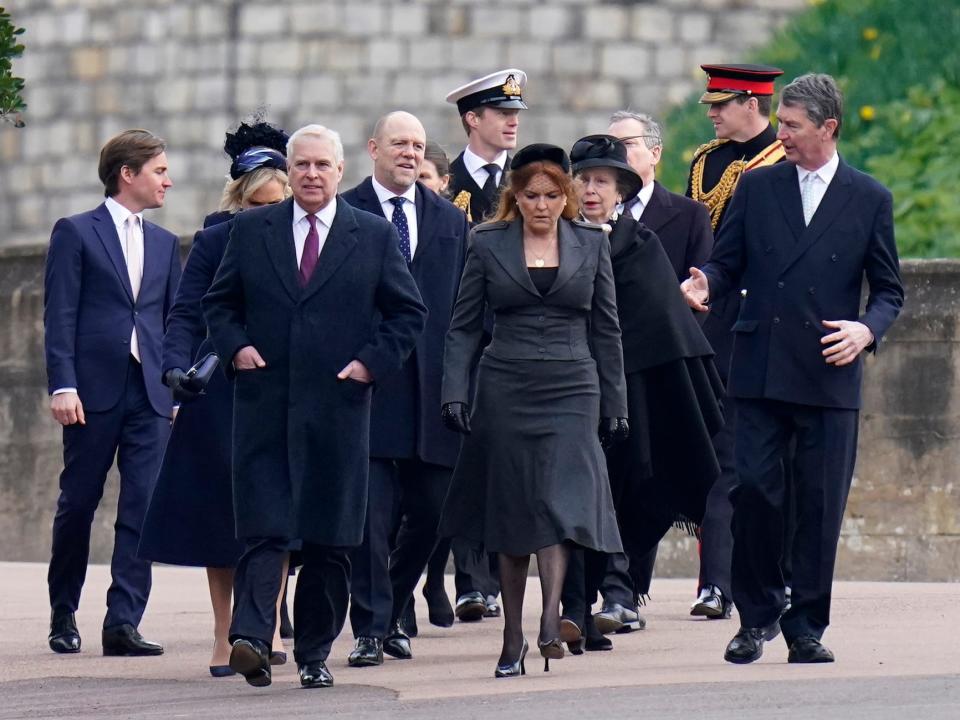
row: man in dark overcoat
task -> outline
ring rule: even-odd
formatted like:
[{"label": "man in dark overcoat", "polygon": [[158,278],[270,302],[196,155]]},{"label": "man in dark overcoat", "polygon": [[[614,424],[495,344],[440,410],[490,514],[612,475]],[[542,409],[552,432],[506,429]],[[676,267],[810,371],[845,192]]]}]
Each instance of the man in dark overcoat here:
[{"label": "man in dark overcoat", "polygon": [[[783,630],[791,663],[832,662],[835,657],[820,641],[829,621],[832,581],[838,538],[855,462],[864,350],[875,350],[902,308],[903,292],[894,237],[891,193],[872,178],[848,166],[835,150],[842,122],[842,95],[830,75],[802,75],[783,89],[777,115],[786,162],[752,171],[741,177],[709,262],[681,285],[691,307],[703,311],[709,298],[740,288],[741,308],[732,329],[735,336],[728,392],[736,403],[735,461],[738,480],[734,488],[732,592],[742,626],[726,648],[726,661],[747,664],[761,657],[763,644]],[[792,606],[782,615],[785,593],[782,565],[786,486],[781,458],[792,437],[797,441],[794,481],[797,523],[792,552]],[[860,312],[862,279],[870,286],[865,311]]]},{"label": "man in dark overcoat", "polygon": [[[426,132],[417,117],[405,112],[392,112],[379,119],[367,147],[374,164],[373,174],[341,197],[355,207],[390,220],[399,233],[400,245],[428,311],[427,327],[400,371],[382,379],[373,398],[370,449],[370,490],[363,542],[351,556],[355,574],[351,589],[350,619],[357,645],[348,660],[351,666],[381,665],[384,653],[402,659],[412,657],[409,638],[398,624],[405,605],[437,543],[437,525],[459,449],[459,436],[442,424],[439,410],[444,340],[456,298],[463,266],[469,225],[464,213],[417,181],[426,143]],[[398,511],[405,519],[392,554],[390,541],[398,524]]]},{"label": "man in dark overcoat", "polygon": [[343,151],[339,135],[321,125],[308,125],[291,135],[287,152],[292,198],[280,204],[243,212],[234,222],[225,256],[203,305],[211,336],[228,373],[235,375],[233,467],[237,534],[246,544],[236,571],[230,666],[256,687],[271,684],[269,653],[284,558],[291,540],[302,540],[302,566],[294,599],[295,655],[303,687],[328,687],[334,680],[324,663],[346,617],[350,572],[349,549],[361,543],[367,498],[370,408],[373,383],[399,370],[424,326],[426,312],[400,250],[397,232],[388,221],[352,208],[336,196],[343,171]]}]

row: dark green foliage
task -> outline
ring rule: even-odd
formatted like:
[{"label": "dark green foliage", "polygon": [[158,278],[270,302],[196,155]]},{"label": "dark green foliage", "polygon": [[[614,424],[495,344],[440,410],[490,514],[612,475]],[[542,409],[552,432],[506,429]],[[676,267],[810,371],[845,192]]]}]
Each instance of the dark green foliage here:
[{"label": "dark green foliage", "polygon": [[20,56],[24,50],[24,46],[19,43],[19,35],[23,34],[24,30],[13,26],[10,15],[0,6],[0,120],[6,120],[18,127],[23,127],[23,123],[18,114],[26,107],[20,94],[24,86],[24,80],[12,75],[12,59]]},{"label": "dark green foliage", "polygon": [[[960,82],[960,1],[920,2],[916,0],[824,0],[792,19],[767,47],[735,61],[753,61],[779,66],[786,71],[778,87],[807,71],[833,74],[845,95],[845,108],[840,150],[847,162],[871,173],[894,192],[898,242],[905,257],[960,256],[960,233],[956,221],[960,216],[955,196],[960,183]],[[699,93],[667,117],[666,157],[661,165],[660,177],[671,189],[684,190],[690,155],[697,146],[713,137],[712,125],[706,120],[704,107],[696,103]]]}]

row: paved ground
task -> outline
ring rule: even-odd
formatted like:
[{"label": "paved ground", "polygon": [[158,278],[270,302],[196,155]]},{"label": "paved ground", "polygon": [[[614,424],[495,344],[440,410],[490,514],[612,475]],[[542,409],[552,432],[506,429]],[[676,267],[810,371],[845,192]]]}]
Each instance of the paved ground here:
[{"label": "paved ground", "polygon": [[[655,580],[646,631],[614,637],[615,651],[563,659],[544,674],[538,658],[531,657],[526,678],[493,680],[492,672],[499,649],[501,623],[498,619],[441,630],[422,622],[411,662],[390,659],[380,668],[350,669],[344,660],[352,642],[347,632],[335,646],[330,664],[337,686],[329,690],[301,691],[293,664],[278,668],[270,689],[249,688],[240,678],[211,679],[206,670],[211,622],[203,571],[159,566],[155,571],[154,593],[141,629],[146,637],[165,643],[166,654],[158,658],[105,658],[100,655],[99,631],[108,576],[106,567],[91,567],[78,620],[85,650],[77,656],[57,656],[47,649],[46,567],[36,564],[0,563],[0,720],[16,718],[314,718],[321,714],[347,718],[397,717],[451,719],[515,717],[565,719],[596,715],[620,718],[814,718],[935,720],[960,718],[959,584],[836,583],[833,626],[824,639],[839,657],[836,665],[788,666],[782,639],[768,644],[763,660],[749,666],[732,666],[722,661],[723,646],[736,630],[736,621],[701,621],[686,615],[694,586],[691,580]],[[535,639],[540,599],[535,578],[529,585],[525,623],[529,640]]]}]

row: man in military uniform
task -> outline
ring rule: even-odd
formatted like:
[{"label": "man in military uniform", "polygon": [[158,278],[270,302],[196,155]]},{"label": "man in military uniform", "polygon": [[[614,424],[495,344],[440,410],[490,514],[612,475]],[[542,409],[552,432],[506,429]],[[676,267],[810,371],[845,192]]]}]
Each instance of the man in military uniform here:
[{"label": "man in military uniform", "polygon": [[[713,233],[718,233],[728,204],[743,174],[756,168],[772,165],[785,158],[784,150],[769,119],[775,80],[783,71],[775,67],[758,65],[700,65],[708,77],[707,87],[699,102],[708,106],[707,116],[714,124],[716,139],[700,146],[694,154],[686,195],[708,207]],[[701,562],[698,599],[691,609],[692,615],[716,619],[729,617],[731,608],[732,506],[728,495],[736,479],[733,454],[735,415],[732,403],[725,403],[725,427],[713,440],[722,472],[708,498],[702,529]],[[734,292],[726,296],[713,299],[703,329],[716,354],[716,366],[726,384],[728,378],[733,340],[732,327],[739,309],[739,294]]]},{"label": "man in military uniform", "polygon": [[519,111],[528,109],[522,98],[522,91],[526,84],[526,75],[522,70],[511,68],[492,73],[453,90],[446,97],[446,101],[456,105],[468,140],[467,148],[450,164],[449,195],[457,206],[466,211],[471,222],[478,223],[493,213],[501,186],[505,184],[505,169],[509,161],[508,152],[516,148],[519,122]]}]

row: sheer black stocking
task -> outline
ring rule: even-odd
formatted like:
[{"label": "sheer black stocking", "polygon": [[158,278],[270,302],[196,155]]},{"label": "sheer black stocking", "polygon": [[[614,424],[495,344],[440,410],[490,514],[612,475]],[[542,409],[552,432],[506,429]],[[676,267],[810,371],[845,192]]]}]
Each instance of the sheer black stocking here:
[{"label": "sheer black stocking", "polygon": [[[504,621],[502,650],[498,664],[506,664],[516,662],[523,646],[522,611],[529,565],[529,556],[514,556],[498,553],[501,590],[502,607]],[[557,605],[559,602],[559,593],[557,593]],[[559,629],[559,617],[556,625]]]},{"label": "sheer black stocking", "polygon": [[560,637],[560,622],[559,609],[563,585],[570,551],[568,546],[560,543],[542,548],[536,552],[543,600],[540,626],[539,641],[547,642]]}]

